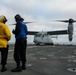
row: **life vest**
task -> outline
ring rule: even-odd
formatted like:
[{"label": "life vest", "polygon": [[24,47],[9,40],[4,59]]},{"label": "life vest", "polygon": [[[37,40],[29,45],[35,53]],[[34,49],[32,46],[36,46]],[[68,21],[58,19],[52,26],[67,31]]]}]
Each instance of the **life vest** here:
[{"label": "life vest", "polygon": [[1,22],[0,23],[0,48],[6,48],[8,44],[8,42],[11,38],[11,34],[9,29],[7,25]]}]

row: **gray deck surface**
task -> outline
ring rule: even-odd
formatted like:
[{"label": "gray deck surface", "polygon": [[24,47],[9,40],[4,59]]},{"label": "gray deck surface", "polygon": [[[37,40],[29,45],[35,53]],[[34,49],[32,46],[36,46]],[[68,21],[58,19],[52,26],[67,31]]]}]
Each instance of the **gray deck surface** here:
[{"label": "gray deck surface", "polygon": [[[27,62],[26,66],[27,66],[26,70],[24,70],[21,72],[17,72],[15,73],[11,72],[11,68],[12,69],[16,67],[16,65],[13,58],[13,54],[14,46],[12,45],[10,45],[8,57],[8,62],[6,66],[8,70],[7,71],[2,73],[1,71],[0,74],[1,75],[76,75],[76,46],[49,46],[51,45],[47,46],[27,46]],[[0,68],[1,70],[1,66],[0,64]]]}]

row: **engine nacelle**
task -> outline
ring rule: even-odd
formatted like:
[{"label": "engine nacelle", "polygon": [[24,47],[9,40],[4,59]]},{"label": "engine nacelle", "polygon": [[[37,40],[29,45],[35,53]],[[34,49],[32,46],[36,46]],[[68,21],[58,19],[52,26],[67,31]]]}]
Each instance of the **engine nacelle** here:
[{"label": "engine nacelle", "polygon": [[73,37],[73,24],[69,24],[68,29],[68,35],[69,41],[72,41]]}]

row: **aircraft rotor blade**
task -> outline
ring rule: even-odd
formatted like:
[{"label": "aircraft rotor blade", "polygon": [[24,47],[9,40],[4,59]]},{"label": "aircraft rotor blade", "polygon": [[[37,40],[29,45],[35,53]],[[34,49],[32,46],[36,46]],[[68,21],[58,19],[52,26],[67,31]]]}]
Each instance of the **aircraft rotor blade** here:
[{"label": "aircraft rotor blade", "polygon": [[71,23],[69,22],[73,23],[76,22],[76,20],[71,20],[73,21],[67,20],[58,20],[56,21],[68,23],[68,22]]},{"label": "aircraft rotor blade", "polygon": [[54,20],[52,21],[63,22],[68,23],[72,23],[76,22],[76,20],[75,20],[71,18],[68,20]]},{"label": "aircraft rotor blade", "polygon": [[34,22],[24,22],[25,24],[32,23]]},{"label": "aircraft rotor blade", "polygon": [[66,23],[70,21],[68,20],[55,20],[53,21],[61,22],[65,22]]},{"label": "aircraft rotor blade", "polygon": [[[33,22],[23,22],[26,24],[31,23],[35,23]],[[16,23],[12,24],[9,25],[16,25]]]},{"label": "aircraft rotor blade", "polygon": [[76,20],[75,20],[72,22],[76,22]]},{"label": "aircraft rotor blade", "polygon": [[14,24],[10,24],[12,25],[16,25],[16,23]]}]

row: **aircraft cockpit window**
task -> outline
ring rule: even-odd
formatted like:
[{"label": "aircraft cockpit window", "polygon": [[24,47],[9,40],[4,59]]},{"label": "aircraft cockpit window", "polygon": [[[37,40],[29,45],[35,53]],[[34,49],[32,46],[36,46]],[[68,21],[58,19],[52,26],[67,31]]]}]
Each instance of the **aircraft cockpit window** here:
[{"label": "aircraft cockpit window", "polygon": [[42,35],[40,34],[36,34],[35,37],[40,37]]}]

